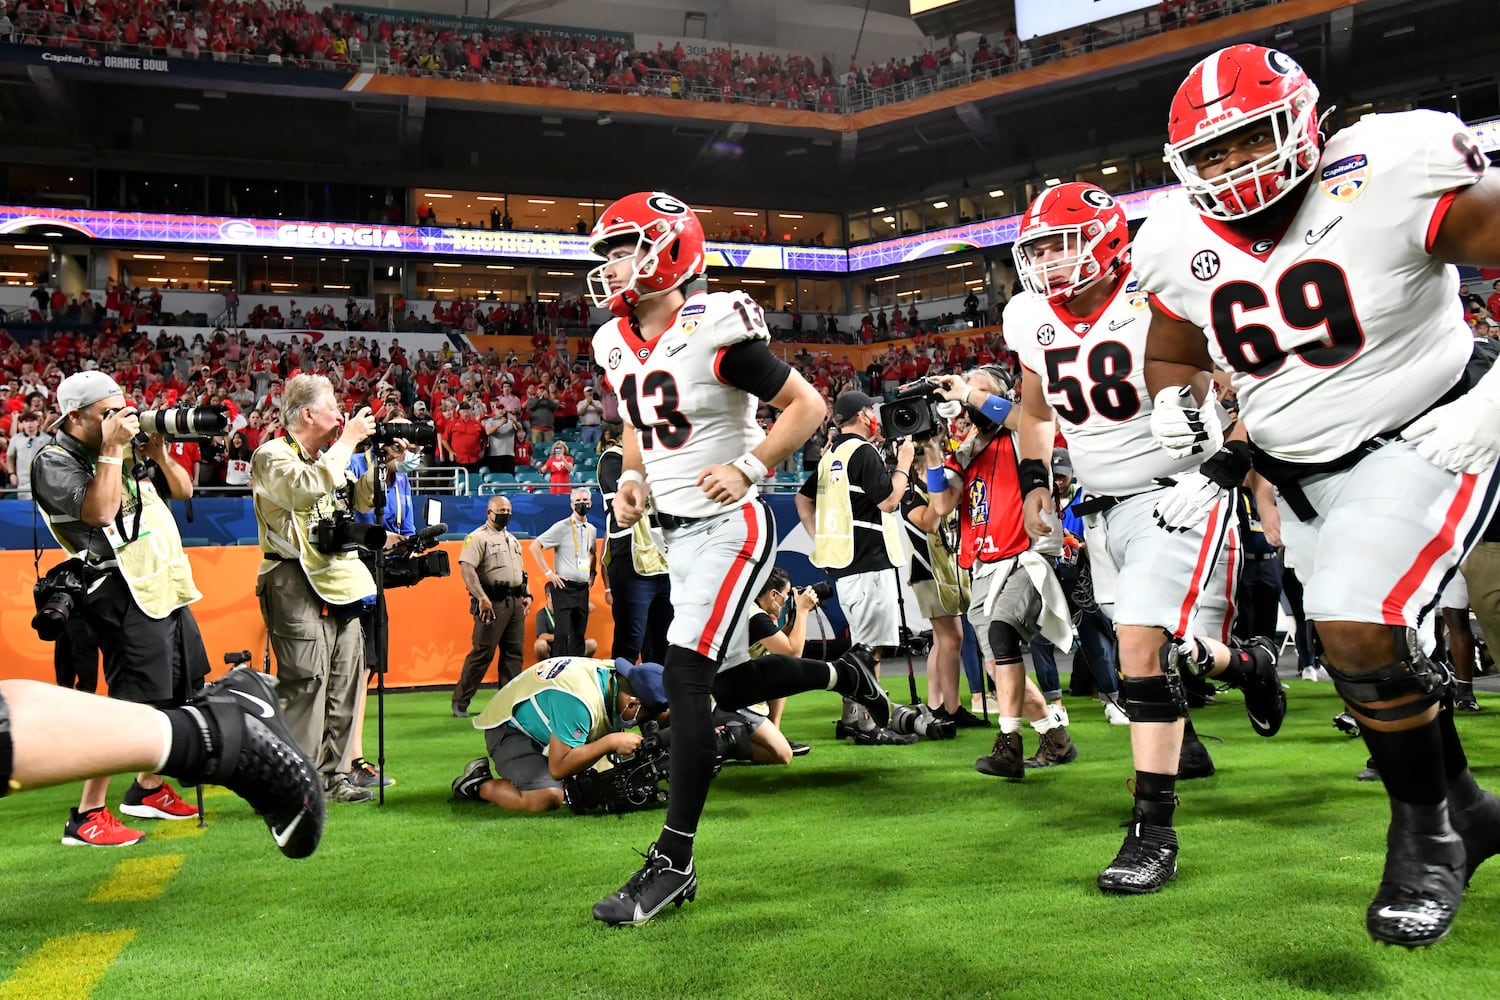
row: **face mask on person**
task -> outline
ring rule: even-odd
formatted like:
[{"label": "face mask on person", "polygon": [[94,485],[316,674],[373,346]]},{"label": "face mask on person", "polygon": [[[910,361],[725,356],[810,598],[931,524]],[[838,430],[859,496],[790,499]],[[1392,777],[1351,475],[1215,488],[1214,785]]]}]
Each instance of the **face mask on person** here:
[{"label": "face mask on person", "polygon": [[581,502],[572,504],[573,511],[580,517],[586,517],[591,507],[591,504]]},{"label": "face mask on person", "polygon": [[509,523],[512,516],[510,512],[495,512],[490,517],[491,522],[497,530],[505,530]]},{"label": "face mask on person", "polygon": [[417,471],[421,465],[421,454],[418,452],[406,451],[398,466],[399,471],[405,473],[411,473]]}]

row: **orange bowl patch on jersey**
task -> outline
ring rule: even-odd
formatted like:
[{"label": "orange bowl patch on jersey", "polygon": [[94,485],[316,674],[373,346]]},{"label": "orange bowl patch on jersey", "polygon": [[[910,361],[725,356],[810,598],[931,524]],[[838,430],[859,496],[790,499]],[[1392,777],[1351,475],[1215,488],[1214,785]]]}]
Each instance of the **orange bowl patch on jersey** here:
[{"label": "orange bowl patch on jersey", "polygon": [[1324,167],[1319,174],[1319,184],[1324,193],[1342,202],[1351,202],[1358,197],[1369,176],[1368,160],[1364,154],[1357,154],[1339,160]]}]

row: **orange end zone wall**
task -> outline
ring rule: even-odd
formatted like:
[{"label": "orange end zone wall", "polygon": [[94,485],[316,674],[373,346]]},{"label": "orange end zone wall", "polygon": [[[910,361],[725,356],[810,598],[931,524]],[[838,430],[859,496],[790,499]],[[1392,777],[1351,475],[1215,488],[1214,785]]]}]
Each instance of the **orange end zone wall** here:
[{"label": "orange end zone wall", "polygon": [[[449,555],[454,575],[387,592],[390,620],[390,667],[386,680],[388,688],[454,684],[470,647],[473,620],[468,611],[468,597],[458,572],[459,541],[439,543]],[[260,556],[254,546],[194,547],[187,550],[203,599],[191,607],[208,649],[212,678],[224,675],[223,653],[249,649],[253,667],[262,667],[266,636],[254,590]],[[29,624],[34,611],[31,593],[34,579],[31,553],[22,551],[0,551],[0,579],[8,596],[0,610],[0,679],[29,678],[53,683],[52,644],[40,641]],[[605,603],[602,580],[594,586],[588,634],[607,655],[612,635],[612,617]],[[540,604],[542,574],[531,567],[534,601],[525,627],[524,662],[533,663],[534,619]],[[60,551],[45,552],[41,568],[44,573],[62,559]],[[486,679],[492,682],[497,673],[492,667]]]}]

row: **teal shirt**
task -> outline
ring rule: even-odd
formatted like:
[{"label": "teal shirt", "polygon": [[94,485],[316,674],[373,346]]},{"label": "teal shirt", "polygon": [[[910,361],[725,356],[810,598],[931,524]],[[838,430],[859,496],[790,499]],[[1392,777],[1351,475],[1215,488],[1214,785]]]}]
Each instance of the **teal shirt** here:
[{"label": "teal shirt", "polygon": [[[549,744],[551,736],[555,734],[562,743],[571,748],[576,748],[589,742],[590,715],[587,708],[577,697],[563,690],[546,690],[537,694],[534,699],[517,706],[513,717],[510,722],[544,747]],[[602,693],[608,705],[611,670],[601,669],[596,671]],[[543,714],[551,724],[543,720]]]}]

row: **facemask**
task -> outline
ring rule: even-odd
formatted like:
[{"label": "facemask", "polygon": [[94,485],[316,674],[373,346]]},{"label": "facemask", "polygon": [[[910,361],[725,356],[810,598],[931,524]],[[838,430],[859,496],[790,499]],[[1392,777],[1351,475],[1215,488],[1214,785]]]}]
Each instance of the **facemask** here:
[{"label": "facemask", "polygon": [[586,516],[591,508],[591,504],[576,503],[572,505],[575,513],[581,517]]},{"label": "facemask", "polygon": [[417,452],[406,451],[398,466],[400,472],[409,473],[417,471],[421,465],[421,454]]},{"label": "facemask", "polygon": [[496,513],[491,516],[491,522],[497,530],[504,530],[510,521],[512,515],[509,513]]}]

